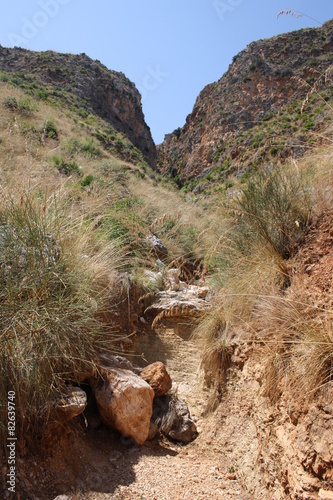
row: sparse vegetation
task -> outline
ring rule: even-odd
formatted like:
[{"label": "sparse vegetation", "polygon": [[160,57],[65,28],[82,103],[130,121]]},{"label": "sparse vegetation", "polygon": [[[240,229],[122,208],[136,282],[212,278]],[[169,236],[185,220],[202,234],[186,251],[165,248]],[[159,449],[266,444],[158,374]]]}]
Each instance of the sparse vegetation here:
[{"label": "sparse vegetation", "polygon": [[22,98],[18,100],[14,97],[10,96],[4,100],[4,106],[13,111],[16,111],[22,115],[27,116],[31,116],[37,109],[37,104],[30,99],[28,98]]},{"label": "sparse vegetation", "polygon": [[241,343],[243,338],[236,338],[241,334],[245,339],[249,335],[253,342],[258,344],[262,361],[266,365],[265,380],[266,393],[276,402],[285,390],[291,391],[294,398],[310,399],[332,382],[333,340],[331,328],[332,315],[331,298],[327,297],[329,305],[310,305],[307,291],[303,283],[293,279],[292,269],[298,262],[299,249],[303,246],[311,220],[332,204],[330,199],[323,198],[323,192],[331,192],[332,180],[327,174],[327,165],[331,160],[331,147],[316,159],[316,169],[313,162],[305,162],[296,166],[292,165],[256,175],[233,201],[232,208],[225,213],[225,229],[215,247],[207,254],[206,267],[213,275],[216,288],[216,301],[214,310],[199,324],[194,334],[200,344],[203,353],[202,364],[208,381],[211,385],[215,375],[215,397],[221,397],[226,381],[226,375],[235,343]]},{"label": "sparse vegetation", "polygon": [[75,161],[69,161],[67,160],[63,157],[53,156],[52,158],[51,156],[51,161],[61,174],[63,174],[67,176],[74,174],[80,176],[82,176],[82,171],[79,166]]}]

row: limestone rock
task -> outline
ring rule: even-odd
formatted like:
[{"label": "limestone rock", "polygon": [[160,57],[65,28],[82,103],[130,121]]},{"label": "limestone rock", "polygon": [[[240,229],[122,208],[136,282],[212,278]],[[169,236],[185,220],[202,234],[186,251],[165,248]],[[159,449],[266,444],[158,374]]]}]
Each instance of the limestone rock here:
[{"label": "limestone rock", "polygon": [[98,359],[98,360],[100,367],[107,369],[110,368],[118,368],[135,372],[136,369],[130,361],[123,357],[119,355],[114,355],[108,352],[106,352],[99,354]]},{"label": "limestone rock", "polygon": [[158,258],[163,258],[167,256],[168,255],[168,251],[167,249],[162,242],[156,235],[152,234],[147,236],[145,240],[150,247],[154,250]]},{"label": "limestone rock", "polygon": [[317,477],[332,481],[333,455],[333,405],[328,404],[321,408],[315,404],[310,407],[308,412],[303,421],[299,423],[296,429],[297,435],[297,445],[299,458],[304,466],[309,472],[313,472]]},{"label": "limestone rock", "polygon": [[55,404],[55,419],[63,423],[67,422],[69,421],[83,412],[86,406],[87,402],[87,396],[85,392],[81,388],[77,387],[69,387],[66,394],[62,395],[61,399],[58,400]]},{"label": "limestone rock", "polygon": [[208,288],[201,285],[189,285],[181,281],[177,282],[176,283],[177,277],[176,273],[173,277],[172,284],[169,280],[169,287],[167,290],[156,293],[155,300],[150,306],[145,309],[145,314],[153,314],[157,315],[152,325],[154,327],[156,323],[164,318],[184,317],[195,316],[197,317],[202,315],[211,308],[211,304],[206,298]]},{"label": "limestone rock", "polygon": [[93,390],[101,417],[105,424],[118,430],[122,435],[132,438],[139,444],[143,444],[146,440],[148,436],[152,411],[152,403],[154,396],[154,391],[143,379],[129,370],[118,368],[101,369],[100,377],[91,379],[90,384]]},{"label": "limestone rock", "polygon": [[155,398],[153,416],[152,420],[159,428],[161,433],[177,441],[188,443],[194,440],[197,436],[197,431],[196,426],[191,417],[186,403],[174,396],[164,396],[159,398]]},{"label": "limestone rock", "polygon": [[141,372],[141,376],[153,389],[156,397],[162,396],[166,394],[170,390],[172,386],[172,381],[170,376],[165,366],[162,362],[156,362],[151,364],[144,368]]},{"label": "limestone rock", "polygon": [[173,268],[168,270],[166,274],[166,278],[165,282],[166,288],[174,291],[178,291],[180,286],[179,287],[180,281],[180,269],[176,268]]}]

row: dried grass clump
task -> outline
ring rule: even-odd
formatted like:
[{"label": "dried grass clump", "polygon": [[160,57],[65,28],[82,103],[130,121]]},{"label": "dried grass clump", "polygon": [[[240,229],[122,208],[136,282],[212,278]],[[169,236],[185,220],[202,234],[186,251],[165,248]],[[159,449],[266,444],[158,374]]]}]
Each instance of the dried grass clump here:
[{"label": "dried grass clump", "polygon": [[3,195],[0,207],[0,368],[0,445],[4,446],[7,426],[7,412],[6,404],[8,391],[15,391],[16,399],[18,437],[29,440],[34,438],[42,429],[41,415],[44,425],[47,420],[49,402],[64,389],[66,383],[78,382],[78,375],[88,363],[93,363],[98,349],[112,348],[117,339],[111,327],[103,323],[98,312],[111,307],[115,286],[119,256],[113,245],[104,241],[95,241],[91,229],[82,221],[72,217],[56,196],[49,200],[38,199],[30,195],[23,195],[17,203]]},{"label": "dried grass clump", "polygon": [[314,216],[319,217],[326,211],[331,209],[333,204],[333,159],[332,136],[332,129],[328,129],[323,139],[330,141],[330,146],[322,147],[306,158],[302,162],[303,167],[308,171],[312,171],[311,190],[311,196]]},{"label": "dried grass clump", "polygon": [[252,232],[256,239],[271,247],[275,252],[285,259],[293,256],[307,229],[311,215],[311,203],[309,195],[309,184],[307,176],[297,169],[297,166],[285,166],[285,167],[273,170],[273,172],[260,174],[255,180],[250,182],[240,197],[237,202],[241,219],[239,225],[242,234],[246,235],[246,231]]},{"label": "dried grass clump", "polygon": [[277,401],[282,392],[287,389],[292,396],[294,401],[301,402],[307,401],[326,390],[333,381],[333,332],[332,328],[333,310],[316,308],[316,315],[309,317],[304,310],[309,306],[293,298],[277,297],[263,297],[258,308],[260,332],[259,340],[264,342],[265,346],[262,352],[265,363],[265,372],[264,393],[270,397],[273,401]]},{"label": "dried grass clump", "polygon": [[206,259],[207,268],[214,272],[213,281],[217,289],[216,298],[218,314],[213,312],[201,322],[195,334],[202,348],[202,365],[209,379],[215,375],[218,386],[225,383],[224,359],[221,353],[229,351],[224,349],[227,331],[230,339],[234,328],[253,327],[255,320],[253,314],[256,303],[265,295],[275,295],[291,283],[285,259],[294,255],[307,230],[311,215],[311,200],[308,187],[308,178],[300,171],[286,165],[285,167],[261,174],[252,180],[235,201],[232,207],[226,211],[225,224],[227,228]]},{"label": "dried grass clump", "polygon": [[200,368],[204,370],[204,378],[206,386],[214,389],[209,400],[206,408],[206,412],[214,411],[217,405],[220,401],[227,381],[228,371],[231,365],[231,358],[233,350],[231,345],[231,341],[233,336],[229,321],[224,314],[223,308],[216,308],[202,319],[194,331],[193,336],[201,353],[201,363]]},{"label": "dried grass clump", "polygon": [[201,360],[201,366],[205,371],[205,381],[208,386],[214,385],[216,378],[221,379],[225,382],[227,371],[230,365],[230,346],[229,344],[231,339],[229,326],[229,322],[225,317],[222,309],[214,309],[213,312],[204,317],[194,332],[194,336],[202,353]]}]

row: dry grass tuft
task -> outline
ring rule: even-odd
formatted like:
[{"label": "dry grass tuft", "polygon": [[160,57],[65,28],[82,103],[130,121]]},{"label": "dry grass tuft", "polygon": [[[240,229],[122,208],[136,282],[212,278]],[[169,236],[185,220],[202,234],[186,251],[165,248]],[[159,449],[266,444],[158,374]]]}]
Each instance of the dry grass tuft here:
[{"label": "dry grass tuft", "polygon": [[290,9],[286,9],[288,10],[281,10],[277,15],[277,20],[280,16],[285,15],[291,15],[291,16],[296,18],[297,19],[304,17],[306,17],[314,21],[320,25],[321,27],[323,23],[316,19],[302,12],[298,11],[294,11]]},{"label": "dry grass tuft", "polygon": [[[279,299],[292,282],[291,265],[287,263],[297,252],[309,227],[314,201],[311,187],[314,183],[315,175],[307,163],[301,168],[292,163],[279,169],[260,174],[252,179],[232,205],[225,213],[225,230],[206,258],[206,267],[213,275],[212,280],[216,289],[216,310],[209,314],[198,327],[195,334],[203,353],[202,364],[209,382],[215,377],[216,388],[224,387],[228,363],[228,345],[237,328],[238,333],[252,331],[252,341],[262,342],[261,332],[267,323],[272,330],[263,336],[266,342],[273,332],[292,329],[295,322],[291,315],[292,307],[285,311],[287,317],[283,320],[283,303],[280,299],[281,310],[269,315],[267,311],[261,313],[262,323],[258,324],[258,311],[262,305],[268,303],[268,297],[275,297]],[[275,341],[273,336],[265,355],[269,357],[270,379],[275,380],[271,387],[277,387],[276,381],[285,367],[287,349],[281,355],[281,341]],[[282,337],[287,337],[287,333],[283,333]],[[271,305],[275,299],[270,299]]]},{"label": "dry grass tuft", "polygon": [[230,320],[226,318],[224,309],[222,307],[215,308],[200,321],[193,333],[193,337],[201,353],[201,363],[200,368],[204,370],[204,381],[208,388],[214,388],[205,410],[208,413],[215,410],[220,401],[225,389],[228,375],[228,371],[231,365],[231,358],[233,351],[231,346],[231,342],[233,335]]},{"label": "dry grass tuft", "polygon": [[298,301],[295,297],[288,298],[275,296],[276,297],[263,297],[257,309],[259,333],[259,340],[264,342],[265,346],[262,351],[262,357],[265,361],[265,372],[264,393],[270,397],[273,401],[277,401],[284,390],[288,389],[294,400],[300,403],[311,399],[326,390],[332,382],[333,372],[333,333],[332,328],[333,310],[315,308],[315,316],[309,317],[305,311],[308,305]]},{"label": "dry grass tuft", "polygon": [[66,382],[75,383],[87,364],[94,363],[96,352],[102,348],[113,349],[118,339],[111,327],[104,324],[98,313],[110,309],[110,298],[115,292],[119,253],[110,242],[95,240],[91,229],[84,221],[73,218],[59,198],[39,199],[24,193],[17,203],[3,194],[0,207],[0,358],[1,376],[0,437],[1,445],[5,446],[5,430],[7,426],[6,397],[9,390],[16,391],[18,438],[32,440],[42,431],[41,416],[45,425],[47,419],[49,402],[64,389]]}]

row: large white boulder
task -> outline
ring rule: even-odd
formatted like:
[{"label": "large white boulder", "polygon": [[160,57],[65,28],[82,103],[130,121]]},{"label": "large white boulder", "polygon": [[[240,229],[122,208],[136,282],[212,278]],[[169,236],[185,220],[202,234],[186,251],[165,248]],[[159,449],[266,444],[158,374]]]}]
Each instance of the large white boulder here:
[{"label": "large white boulder", "polygon": [[122,435],[132,438],[139,444],[143,444],[146,440],[149,433],[150,421],[152,414],[152,405],[154,397],[154,390],[139,376],[128,370],[119,368],[101,368],[99,377],[90,379],[89,381],[94,393],[100,414],[101,418],[105,424],[118,430]]}]

